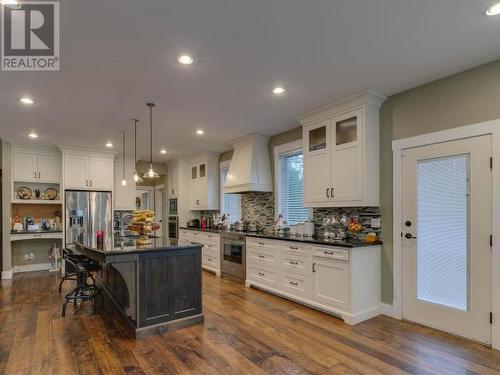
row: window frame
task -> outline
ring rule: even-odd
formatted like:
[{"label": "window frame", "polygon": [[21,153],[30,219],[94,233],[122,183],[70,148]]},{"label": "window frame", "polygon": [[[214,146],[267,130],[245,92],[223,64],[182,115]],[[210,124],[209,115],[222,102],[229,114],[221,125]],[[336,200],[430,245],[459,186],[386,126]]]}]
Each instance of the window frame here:
[{"label": "window frame", "polygon": [[[295,154],[300,151],[304,157],[304,149],[302,140],[297,140],[285,144],[279,145],[274,147],[274,180],[275,202],[275,220],[277,220],[279,215],[280,193],[280,188],[279,183],[281,178],[280,169],[280,157]],[[313,216],[313,209],[309,207],[309,220],[311,220]]]},{"label": "window frame", "polygon": [[[228,169],[230,166],[231,160],[226,160],[228,161],[221,161],[219,164],[220,177],[219,180],[220,187],[219,200],[219,212],[222,216],[224,209],[224,185],[225,181],[223,178],[223,171],[224,169]],[[241,205],[241,195],[237,194],[239,195],[239,203],[240,207],[239,211],[240,213],[240,217],[236,219],[239,220],[241,219],[242,208]],[[232,220],[232,222],[236,221],[237,220]]]}]

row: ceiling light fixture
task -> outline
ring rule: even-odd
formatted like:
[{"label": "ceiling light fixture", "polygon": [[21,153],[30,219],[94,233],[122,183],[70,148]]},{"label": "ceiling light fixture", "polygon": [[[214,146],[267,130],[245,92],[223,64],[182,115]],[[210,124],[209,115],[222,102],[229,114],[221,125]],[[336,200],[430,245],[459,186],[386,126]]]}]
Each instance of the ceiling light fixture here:
[{"label": "ceiling light fixture", "polygon": [[113,147],[113,143],[111,142],[107,142],[105,146],[109,148],[112,148]]},{"label": "ceiling light fixture", "polygon": [[143,180],[139,175],[136,168],[137,158],[137,123],[140,121],[137,119],[133,119],[134,123],[134,176],[133,178],[136,183],[138,182],[142,182]]},{"label": "ceiling light fixture", "polygon": [[0,4],[12,9],[17,9],[21,8],[21,3],[17,0],[0,0]]},{"label": "ceiling light fixture", "polygon": [[194,61],[192,57],[188,55],[179,55],[177,59],[178,62],[185,65],[189,65],[193,63]]},{"label": "ceiling light fixture", "polygon": [[122,131],[122,177],[121,184],[122,186],[126,186],[127,185],[127,181],[125,177],[125,131]]},{"label": "ceiling light fixture", "polygon": [[162,154],[166,154],[167,152],[167,150],[165,149],[161,149],[160,152]]},{"label": "ceiling light fixture", "polygon": [[34,100],[28,97],[23,97],[19,99],[20,102],[24,104],[34,104]]},{"label": "ceiling light fixture", "polygon": [[29,137],[33,139],[39,138],[38,137],[38,135],[36,133],[32,131],[32,132],[29,133]]},{"label": "ceiling light fixture", "polygon": [[154,103],[150,102],[149,102],[145,104],[149,107],[150,117],[150,166],[147,172],[143,174],[143,178],[149,178],[153,179],[159,177],[158,173],[154,171],[152,157],[153,151],[153,135],[152,114],[152,109],[155,105]]},{"label": "ceiling light fixture", "polygon": [[495,16],[500,15],[500,2],[497,2],[489,7],[486,11],[485,14],[488,16]]},{"label": "ceiling light fixture", "polygon": [[278,95],[283,94],[286,90],[285,88],[281,87],[276,87],[272,90],[273,94],[277,94]]},{"label": "ceiling light fixture", "polygon": [[198,135],[202,135],[206,132],[203,131],[205,130],[200,129],[196,130],[196,134]]}]

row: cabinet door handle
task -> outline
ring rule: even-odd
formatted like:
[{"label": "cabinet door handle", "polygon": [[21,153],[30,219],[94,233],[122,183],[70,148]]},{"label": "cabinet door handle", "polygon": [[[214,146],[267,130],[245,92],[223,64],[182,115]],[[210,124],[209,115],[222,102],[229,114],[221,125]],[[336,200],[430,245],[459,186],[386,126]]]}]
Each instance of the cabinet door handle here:
[{"label": "cabinet door handle", "polygon": [[265,258],[265,256],[263,255],[258,255],[259,258]]},{"label": "cabinet door handle", "polygon": [[312,266],[312,272],[315,273],[316,271],[315,267],[316,263],[313,263]]},{"label": "cabinet door handle", "polygon": [[42,178],[41,177],[41,172],[38,172],[38,179]]},{"label": "cabinet door handle", "polygon": [[265,243],[263,242],[258,242],[258,245],[265,245]]},{"label": "cabinet door handle", "polygon": [[94,181],[90,180],[90,186],[92,186],[93,182]]},{"label": "cabinet door handle", "polygon": [[89,183],[87,179],[86,182],[86,186],[89,186]]},{"label": "cabinet door handle", "polygon": [[324,254],[327,255],[334,255],[334,252],[332,251],[324,251]]},{"label": "cabinet door handle", "polygon": [[265,276],[265,274],[261,272],[259,272],[257,273],[261,276]]},{"label": "cabinet door handle", "polygon": [[331,190],[331,198],[334,198],[335,196],[334,192],[334,188],[333,187],[329,190]]},{"label": "cabinet door handle", "polygon": [[326,197],[329,198],[330,198],[329,194],[329,190],[331,189],[327,188],[326,191]]},{"label": "cabinet door handle", "polygon": [[298,247],[292,246],[290,246],[290,249],[297,250],[298,250]]},{"label": "cabinet door handle", "polygon": [[290,280],[290,284],[296,286],[298,286],[298,283],[291,281]]},{"label": "cabinet door handle", "polygon": [[298,262],[292,261],[288,262],[293,265],[298,265]]},{"label": "cabinet door handle", "polygon": [[37,172],[34,172],[34,177],[36,180],[37,176]]}]

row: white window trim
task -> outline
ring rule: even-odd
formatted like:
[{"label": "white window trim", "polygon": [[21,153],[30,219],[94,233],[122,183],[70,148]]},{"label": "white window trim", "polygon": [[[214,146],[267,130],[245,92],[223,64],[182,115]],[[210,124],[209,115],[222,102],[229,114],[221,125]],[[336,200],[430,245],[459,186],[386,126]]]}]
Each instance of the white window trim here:
[{"label": "white window trim", "polygon": [[500,142],[500,119],[479,123],[397,140],[392,141],[393,161],[393,291],[392,316],[397,319],[402,319],[402,262],[402,241],[400,234],[403,229],[402,204],[402,154],[405,149],[478,136],[492,134],[492,156],[493,160],[492,177],[492,229],[493,243],[491,257],[491,287],[492,297],[491,301],[493,317],[491,332],[492,347],[500,350],[500,271],[499,267],[500,263]]},{"label": "white window trim", "polygon": [[[224,182],[222,179],[223,172],[222,174],[223,169],[229,168],[231,163],[231,160],[226,160],[228,161],[223,161],[219,163],[220,172],[219,177],[220,175],[220,183],[219,204],[219,211],[222,215],[224,208],[223,201],[224,203],[224,192],[223,185],[224,187]],[[240,199],[240,214],[241,212],[241,197]]]},{"label": "white window trim", "polygon": [[[302,140],[295,141],[280,145],[274,147],[274,180],[275,202],[275,219],[277,220],[279,213],[280,192],[279,185],[280,178],[279,157],[285,155],[294,153],[300,150],[303,152],[303,144]],[[309,219],[311,219],[313,214],[313,210],[311,207],[309,210]]]}]

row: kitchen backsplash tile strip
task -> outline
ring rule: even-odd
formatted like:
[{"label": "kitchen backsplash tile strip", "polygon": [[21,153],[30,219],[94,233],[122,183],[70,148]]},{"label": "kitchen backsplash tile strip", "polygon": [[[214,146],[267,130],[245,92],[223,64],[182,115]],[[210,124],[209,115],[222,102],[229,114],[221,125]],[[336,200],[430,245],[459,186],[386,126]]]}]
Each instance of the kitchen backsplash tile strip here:
[{"label": "kitchen backsplash tile strip", "polygon": [[247,193],[241,194],[241,211],[242,217],[252,223],[256,223],[260,227],[271,227],[274,225],[275,217],[275,200],[273,192],[269,193]]},{"label": "kitchen backsplash tile strip", "polygon": [[322,226],[324,218],[336,215],[346,215],[347,217],[358,216],[363,227],[362,231],[357,235],[362,240],[368,232],[375,232],[380,237],[381,228],[371,228],[371,219],[380,219],[381,216],[379,207],[346,207],[344,208],[313,208],[313,218],[315,225],[315,231],[317,236],[322,236],[323,229]]}]

